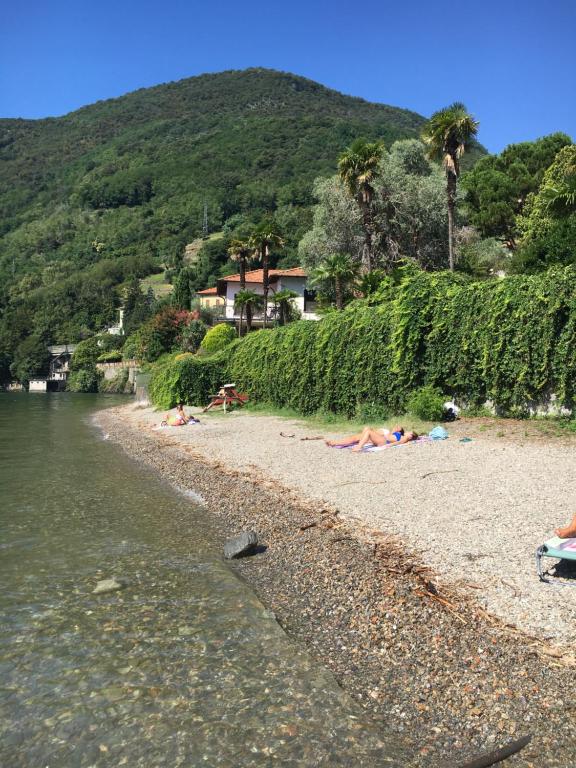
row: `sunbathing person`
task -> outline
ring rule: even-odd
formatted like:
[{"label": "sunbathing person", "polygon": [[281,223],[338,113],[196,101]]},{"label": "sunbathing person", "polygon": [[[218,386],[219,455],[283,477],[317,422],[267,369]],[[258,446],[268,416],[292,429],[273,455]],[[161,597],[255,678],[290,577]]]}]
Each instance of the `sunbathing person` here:
[{"label": "sunbathing person", "polygon": [[190,418],[186,414],[183,407],[183,403],[178,403],[176,407],[176,414],[167,414],[165,419],[165,423],[169,426],[182,426],[188,424]]},{"label": "sunbathing person", "polygon": [[392,431],[385,429],[376,429],[367,425],[361,433],[337,440],[326,441],[326,445],[345,447],[354,445],[353,452],[359,452],[369,443],[379,447],[389,444],[404,444],[417,439],[419,435],[415,432],[411,432],[405,433],[404,428],[399,426],[394,427]]},{"label": "sunbathing person", "polygon": [[554,531],[556,535],[560,538],[564,539],[571,538],[576,538],[576,516],[575,514],[570,524],[562,528],[559,528]]}]

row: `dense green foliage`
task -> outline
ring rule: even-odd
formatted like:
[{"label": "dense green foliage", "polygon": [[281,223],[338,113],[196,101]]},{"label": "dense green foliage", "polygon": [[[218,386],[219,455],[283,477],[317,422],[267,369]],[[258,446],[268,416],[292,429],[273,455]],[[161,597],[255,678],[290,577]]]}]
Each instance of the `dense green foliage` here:
[{"label": "dense green foliage", "polygon": [[228,380],[228,366],[235,347],[231,345],[226,349],[208,357],[187,354],[177,359],[171,358],[164,362],[158,364],[154,367],[149,387],[150,396],[154,404],[160,408],[171,408],[179,402],[197,406],[203,406],[208,404],[210,396],[218,391],[221,386]]},{"label": "dense green foliage", "polygon": [[524,214],[518,218],[518,226],[521,236],[520,248],[515,258],[515,267],[519,271],[529,272],[538,271],[556,263],[567,264],[576,262],[576,206],[571,209],[569,205],[558,207],[557,202],[561,194],[570,199],[565,191],[576,179],[576,145],[570,145],[563,148],[557,155],[554,161],[546,171],[541,185],[537,193],[529,195],[524,210]]},{"label": "dense green foliage", "polygon": [[[166,266],[175,274],[175,304],[187,309],[192,291],[211,282],[226,263],[229,236],[234,229],[272,211],[286,241],[284,252],[271,254],[271,263],[296,264],[297,243],[311,225],[311,189],[314,178],[335,173],[337,155],[358,136],[390,143],[400,138],[416,136],[425,120],[414,113],[345,96],[303,78],[270,70],[256,69],[197,77],[131,93],[119,99],[100,102],[60,118],[41,120],[0,120],[0,359],[13,361],[18,347],[29,335],[41,336],[47,343],[75,342],[115,322],[122,284]],[[184,245],[201,236],[205,203],[211,233],[223,229],[225,236],[215,243],[207,240],[196,261],[182,264]],[[151,312],[150,303],[135,295],[133,280],[126,320],[131,335]]]},{"label": "dense green foliage", "polygon": [[207,332],[202,341],[200,347],[201,351],[208,356],[222,350],[236,339],[236,332],[233,326],[223,323],[219,323],[213,327]]},{"label": "dense green foliage", "polygon": [[208,327],[205,323],[198,319],[192,319],[183,329],[181,333],[180,344],[180,348],[185,352],[193,353],[198,350],[208,330]]},{"label": "dense green foliage", "polygon": [[73,392],[90,393],[94,393],[98,391],[100,383],[102,379],[102,374],[93,366],[77,370],[71,373],[67,382],[67,389]]},{"label": "dense green foliage", "polygon": [[[322,409],[353,416],[364,403],[371,403],[391,412],[405,410],[411,392],[427,385],[476,407],[491,399],[503,413],[522,414],[532,405],[546,401],[555,392],[558,405],[571,407],[576,396],[576,267],[567,267],[532,276],[520,275],[497,281],[472,282],[452,273],[413,273],[398,284],[389,279],[375,295],[379,303],[356,302],[345,311],[332,313],[319,322],[301,321],[282,328],[252,333],[218,356],[208,358],[211,387],[229,377],[254,400],[290,407],[308,414]],[[152,394],[159,405],[182,399],[188,402],[206,401],[207,389],[194,375],[204,361],[194,358],[182,370],[172,365]]]},{"label": "dense green foliage", "polygon": [[525,142],[508,146],[500,155],[494,155],[482,158],[462,178],[462,185],[467,193],[466,203],[470,217],[470,223],[477,228],[483,237],[498,237],[514,246],[518,237],[517,216],[522,213],[529,194],[537,192],[546,170],[552,163],[557,153],[564,147],[572,143],[569,137],[561,133],[556,133],[531,142]]},{"label": "dense green foliage", "polygon": [[186,310],[180,310],[172,306],[165,306],[148,320],[136,331],[126,339],[123,349],[123,356],[125,360],[134,359],[144,362],[152,362],[156,360],[162,355],[178,348],[187,327],[195,318],[192,313]]},{"label": "dense green foliage", "polygon": [[445,273],[417,275],[403,282],[391,295],[390,288],[383,288],[381,299],[385,305],[368,308],[363,305],[331,316],[317,324],[300,323],[283,330],[248,337],[237,351],[232,364],[232,376],[255,397],[309,412],[322,408],[352,414],[357,403],[372,398],[393,409],[404,408],[407,394],[427,383],[476,405],[490,399],[506,411],[525,408],[526,404],[543,400],[555,391],[561,403],[571,405],[576,377],[576,271],[571,268],[549,272],[540,276],[515,276],[496,282],[471,283]]},{"label": "dense green foliage", "polygon": [[444,414],[444,404],[445,400],[439,388],[428,385],[418,389],[411,393],[407,399],[406,406],[408,412],[421,419],[427,421],[437,421],[442,419]]},{"label": "dense green foliage", "polygon": [[377,169],[371,177],[372,196],[368,221],[363,224],[365,214],[338,177],[317,180],[314,190],[318,203],[314,211],[313,227],[300,241],[299,254],[302,265],[312,270],[336,254],[346,254],[359,265],[366,256],[366,225],[369,230],[371,264],[390,268],[401,258],[413,258],[425,269],[440,269],[448,266],[448,246],[445,180],[442,169],[426,160],[424,144],[416,140],[404,140],[393,143],[389,151],[383,152]]}]

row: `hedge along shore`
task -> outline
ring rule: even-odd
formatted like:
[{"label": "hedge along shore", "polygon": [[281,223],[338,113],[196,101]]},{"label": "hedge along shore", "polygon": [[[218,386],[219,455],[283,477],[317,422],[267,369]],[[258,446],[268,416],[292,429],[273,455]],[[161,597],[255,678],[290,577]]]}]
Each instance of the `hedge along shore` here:
[{"label": "hedge along shore", "polygon": [[[255,422],[257,418],[241,416],[195,427],[150,431],[150,425],[159,421],[159,415],[126,407],[99,414],[100,426],[131,455],[157,469],[168,481],[202,495],[209,509],[222,519],[230,534],[246,528],[255,528],[267,549],[265,553],[235,564],[289,633],[336,674],[337,679],[384,727],[413,746],[413,766],[440,766],[449,756],[454,763],[532,731],[534,742],[509,764],[528,768],[568,768],[573,765],[576,737],[573,696],[573,657],[531,636],[514,631],[479,608],[475,593],[443,583],[426,564],[398,540],[343,516],[334,505],[321,503],[258,469],[248,451],[242,468],[230,455],[205,448],[224,429],[243,443],[247,434],[239,427],[242,419]],[[293,445],[338,456],[315,440]],[[255,423],[250,428],[253,445],[260,442]],[[286,438],[279,449],[286,453],[295,438]],[[383,458],[382,454],[356,456],[357,460]],[[288,435],[291,424],[277,420]]]},{"label": "hedge along shore", "polygon": [[360,407],[393,413],[403,412],[408,395],[423,384],[438,387],[447,395],[476,406],[491,401],[503,414],[516,415],[549,406],[554,395],[553,408],[572,410],[576,383],[576,267],[554,268],[540,275],[520,275],[475,283],[453,273],[412,273],[405,267],[403,280],[394,285],[389,278],[369,301],[358,301],[342,312],[332,312],[319,322],[305,321],[249,335],[210,358],[195,357],[159,364],[153,374],[150,391],[154,404],[165,409],[172,406],[180,399],[192,405],[203,405],[224,381],[233,381],[254,400],[292,408],[305,415],[322,409],[350,416]]}]

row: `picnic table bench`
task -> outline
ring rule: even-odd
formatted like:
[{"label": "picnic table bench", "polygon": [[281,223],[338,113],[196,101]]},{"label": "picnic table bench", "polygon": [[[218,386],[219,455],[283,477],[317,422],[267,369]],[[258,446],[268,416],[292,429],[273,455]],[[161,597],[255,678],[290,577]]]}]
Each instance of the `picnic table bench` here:
[{"label": "picnic table bench", "polygon": [[204,413],[214,407],[222,406],[224,411],[227,411],[227,408],[231,406],[237,406],[242,407],[248,400],[248,395],[238,393],[235,384],[226,384],[222,386],[217,394],[211,396],[211,401],[203,410]]}]

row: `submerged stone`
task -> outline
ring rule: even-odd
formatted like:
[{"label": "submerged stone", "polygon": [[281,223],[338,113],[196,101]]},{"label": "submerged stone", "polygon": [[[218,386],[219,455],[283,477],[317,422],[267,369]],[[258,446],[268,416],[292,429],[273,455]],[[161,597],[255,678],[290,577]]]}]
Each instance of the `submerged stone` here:
[{"label": "submerged stone", "polygon": [[224,557],[227,559],[231,559],[246,556],[254,553],[258,544],[258,535],[253,531],[246,531],[239,534],[239,535],[227,540],[224,545]]},{"label": "submerged stone", "polygon": [[126,586],[126,582],[117,579],[113,577],[111,578],[102,580],[97,583],[95,588],[91,594],[102,594],[117,591],[122,589]]}]

